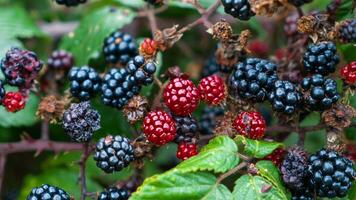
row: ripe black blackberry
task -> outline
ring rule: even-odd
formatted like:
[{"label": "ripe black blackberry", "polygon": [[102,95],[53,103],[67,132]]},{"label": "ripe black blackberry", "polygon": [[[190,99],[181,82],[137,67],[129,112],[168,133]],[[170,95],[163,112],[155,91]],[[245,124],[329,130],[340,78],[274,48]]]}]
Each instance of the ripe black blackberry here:
[{"label": "ripe black blackberry", "polygon": [[156,69],[155,63],[149,62],[145,63],[145,59],[141,56],[137,56],[127,64],[126,68],[119,68],[121,69],[114,68],[110,69],[105,75],[103,79],[102,88],[101,86],[102,93],[101,98],[103,103],[106,105],[118,108],[121,108],[128,103],[129,100],[135,95],[139,94],[142,85],[147,85],[153,82],[153,75]]},{"label": "ripe black blackberry", "polygon": [[285,157],[280,166],[280,170],[283,182],[284,182],[287,187],[294,191],[297,191],[301,189],[305,184],[305,179],[307,174],[305,169],[307,168],[307,160],[306,153],[299,147],[293,147],[289,149],[288,149]]},{"label": "ripe black blackberry", "polygon": [[213,131],[215,127],[217,120],[218,117],[220,117],[224,115],[224,110],[220,107],[210,107],[206,106],[203,110],[199,121],[199,129],[202,134],[207,135],[213,134]]},{"label": "ripe black blackberry", "polygon": [[178,144],[181,142],[192,142],[195,137],[197,136],[198,126],[196,120],[193,118],[195,117],[185,116],[173,116],[174,122],[175,120],[176,130],[176,135],[174,141],[175,142]]},{"label": "ripe black blackberry", "polygon": [[117,135],[115,136],[109,135],[104,138],[101,138],[96,145],[96,148],[94,156],[94,160],[96,161],[96,165],[106,173],[112,173],[115,171],[120,171],[124,168],[128,166],[130,162],[134,160],[134,151],[132,146],[127,138]]},{"label": "ripe black blackberry", "polygon": [[79,142],[87,142],[91,140],[93,132],[100,129],[100,117],[99,113],[95,110],[91,108],[89,101],[78,103],[71,104],[71,106],[63,113],[62,124],[65,132],[70,136],[72,140]]},{"label": "ripe black blackberry", "polygon": [[330,150],[322,149],[316,153],[310,156],[308,160],[308,166],[307,173],[310,186],[314,188],[317,196],[322,197],[334,198],[335,197],[345,197],[356,175],[356,173],[353,168],[353,164],[350,160],[345,157],[341,156],[334,151]]},{"label": "ripe black blackberry", "polygon": [[354,19],[348,19],[350,20],[346,20],[342,22],[341,23],[339,27],[338,25],[337,33],[338,31],[338,36],[341,42],[346,43],[352,43],[356,42],[356,20]]},{"label": "ripe black blackberry", "polygon": [[316,73],[324,75],[335,72],[336,66],[339,62],[339,56],[337,55],[336,48],[335,44],[331,42],[319,42],[321,43],[311,44],[309,45],[304,53],[303,58],[303,64],[306,71],[312,73]]},{"label": "ripe black blackberry", "polygon": [[229,78],[229,86],[230,94],[234,95],[238,95],[242,98],[254,102],[263,102],[266,98],[268,93],[273,87],[275,82],[279,78],[277,77],[276,68],[277,68],[275,64],[267,60],[256,58],[249,58],[244,61],[237,63],[234,67],[235,69]]},{"label": "ripe black blackberry", "polygon": [[45,200],[43,199],[52,200],[70,200],[70,196],[63,190],[57,187],[46,184],[41,185],[41,186],[33,188],[29,195],[26,198],[26,200]]},{"label": "ripe black blackberry", "polygon": [[13,86],[18,86],[26,88],[30,88],[39,71],[41,70],[42,66],[42,62],[38,59],[37,55],[33,52],[16,48],[12,48],[11,50],[7,51],[6,56],[2,59],[1,64],[1,69],[5,76],[7,83]]},{"label": "ripe black blackberry", "polygon": [[120,188],[120,189],[116,187],[111,187],[100,193],[97,199],[98,200],[127,200],[129,196],[129,194],[127,190],[123,188]]},{"label": "ripe black blackberry", "polygon": [[251,10],[251,6],[248,0],[221,0],[222,3],[224,7],[225,12],[228,14],[232,15],[232,16],[241,20],[248,20],[253,16],[256,14]]},{"label": "ripe black blackberry", "polygon": [[123,33],[119,31],[115,31],[105,38],[104,42],[103,51],[105,58],[105,59],[108,63],[126,65],[129,60],[135,56],[137,55],[137,46],[136,48],[135,42],[132,36],[126,33]]},{"label": "ripe black blackberry", "polygon": [[86,101],[95,96],[100,90],[101,80],[99,76],[95,70],[94,69],[87,66],[82,66],[84,67],[73,67],[70,71],[68,75],[70,82],[70,91],[72,95],[73,96],[77,98],[81,101]]},{"label": "ripe black blackberry", "polygon": [[57,3],[61,5],[72,6],[77,6],[77,5],[86,3],[87,0],[56,0]]},{"label": "ripe black blackberry", "polygon": [[284,113],[285,114],[291,114],[296,112],[300,105],[301,101],[301,97],[299,92],[292,82],[279,80],[275,82],[273,90],[270,92],[268,97],[270,102],[271,102],[272,106],[275,111]]},{"label": "ripe black blackberry", "polygon": [[316,74],[311,77],[307,77],[302,80],[301,86],[304,90],[303,95],[303,99],[304,103],[309,109],[317,111],[320,111],[328,109],[335,103],[337,102],[340,97],[337,91],[337,86],[336,82],[332,79],[328,78],[324,78],[321,74]]},{"label": "ripe black blackberry", "polygon": [[288,0],[289,3],[293,4],[293,5],[298,7],[303,5],[304,4],[312,2],[312,0]]},{"label": "ripe black blackberry", "polygon": [[220,70],[220,65],[217,64],[216,59],[216,58],[212,56],[212,57],[209,58],[203,67],[201,76],[204,77],[206,77],[214,74],[219,72]]},{"label": "ripe black blackberry", "polygon": [[73,65],[73,58],[72,54],[67,52],[63,50],[56,50],[58,51],[54,51],[48,59],[47,62],[48,67],[54,69],[68,69],[72,67]]}]

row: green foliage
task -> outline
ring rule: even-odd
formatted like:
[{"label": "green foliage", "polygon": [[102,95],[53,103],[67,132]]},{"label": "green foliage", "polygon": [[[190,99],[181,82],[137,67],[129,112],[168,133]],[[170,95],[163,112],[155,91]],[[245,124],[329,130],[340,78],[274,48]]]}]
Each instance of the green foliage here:
[{"label": "green foliage", "polygon": [[243,147],[243,151],[247,156],[257,158],[262,158],[270,154],[276,149],[285,146],[281,143],[275,142],[262,141],[258,140],[253,140],[245,137],[241,135],[237,135],[239,136],[236,136],[234,140],[235,140],[236,144],[244,146]]},{"label": "green foliage", "polygon": [[353,3],[353,0],[342,0],[341,3],[341,4],[337,11],[336,16],[337,20],[342,20],[348,18],[352,18],[353,12],[352,14],[353,6],[352,8]]},{"label": "green foliage", "polygon": [[71,52],[75,59],[77,65],[86,65],[91,58],[99,58],[102,48],[102,44],[105,37],[115,30],[119,29],[133,20],[135,13],[128,9],[105,7],[91,13],[84,17],[77,29],[73,33],[69,33],[63,40],[61,44],[61,48],[63,48]]},{"label": "green foliage", "polygon": [[36,115],[37,107],[39,102],[38,98],[34,95],[30,94],[29,100],[28,100],[24,109],[16,113],[10,113],[6,111],[4,107],[0,106],[0,126],[5,127],[13,127],[26,126],[30,126],[36,123],[38,119],[37,119]]},{"label": "green foliage", "polygon": [[233,140],[226,136],[218,136],[210,141],[206,146],[204,146],[197,156],[195,156],[180,164],[176,168],[179,170],[185,172],[206,171],[212,171],[216,173],[224,172],[232,168],[237,165],[239,161],[239,157],[237,155],[237,147]]}]

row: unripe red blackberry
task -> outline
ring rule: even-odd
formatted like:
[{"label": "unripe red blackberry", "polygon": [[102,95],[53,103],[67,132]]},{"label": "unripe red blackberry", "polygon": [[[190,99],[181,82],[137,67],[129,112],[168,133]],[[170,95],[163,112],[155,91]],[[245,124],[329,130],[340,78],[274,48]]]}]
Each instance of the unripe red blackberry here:
[{"label": "unripe red blackberry", "polygon": [[183,142],[178,145],[176,156],[178,159],[185,160],[195,155],[197,155],[197,149],[196,144],[192,143],[187,143]]},{"label": "unripe red blackberry", "polygon": [[19,92],[7,92],[2,100],[2,104],[6,109],[9,112],[16,112],[23,109],[25,106],[25,97]]},{"label": "unripe red blackberry", "polygon": [[129,194],[127,190],[123,188],[120,188],[120,189],[116,187],[111,187],[100,193],[97,199],[98,200],[127,200],[129,198]]},{"label": "unripe red blackberry", "polygon": [[265,126],[265,121],[261,114],[257,112],[240,112],[236,117],[233,122],[233,126],[238,133],[242,135],[251,139],[260,139],[264,136],[265,130],[266,124]]},{"label": "unripe red blackberry", "polygon": [[352,62],[351,62],[340,69],[340,75],[341,77],[346,83],[351,84],[355,84],[356,82],[356,61]]},{"label": "unripe red blackberry", "polygon": [[285,151],[283,148],[278,148],[276,149],[270,154],[263,158],[263,160],[268,160],[273,162],[275,166],[279,167],[284,157]]},{"label": "unripe red blackberry", "polygon": [[140,55],[143,55],[145,57],[152,57],[156,54],[157,50],[157,42],[149,38],[145,38],[141,43],[139,49]]},{"label": "unripe red blackberry", "polygon": [[65,5],[69,7],[70,6],[76,6],[80,4],[83,4],[87,2],[87,0],[55,0],[58,4],[63,5]]},{"label": "unripe red blackberry", "polygon": [[58,51],[54,51],[48,59],[47,62],[48,67],[54,69],[61,69],[65,70],[70,68],[72,67],[74,62],[72,54],[67,52],[63,50],[56,50]]},{"label": "unripe red blackberry", "polygon": [[1,64],[1,69],[5,76],[7,83],[14,86],[20,86],[26,88],[30,88],[39,71],[40,71],[42,67],[42,63],[34,52],[18,49],[20,48],[13,48],[7,52],[5,58],[2,59]]},{"label": "unripe red blackberry", "polygon": [[145,135],[148,141],[153,143],[157,145],[162,145],[169,142],[173,140],[176,134],[176,129],[174,121],[166,112],[162,111],[150,111],[145,117],[143,123],[143,132]]},{"label": "unripe red blackberry", "polygon": [[57,187],[46,184],[41,185],[41,186],[33,188],[30,193],[26,198],[26,200],[69,200],[71,199],[69,195],[62,189]]},{"label": "unripe red blackberry", "polygon": [[115,171],[120,171],[124,168],[128,166],[130,162],[134,160],[134,151],[132,146],[130,143],[129,139],[118,135],[114,136],[113,135],[109,135],[104,138],[101,138],[96,145],[95,153],[93,158],[96,162],[96,165],[106,173],[112,173]]},{"label": "unripe red blackberry", "polygon": [[183,116],[191,114],[196,108],[199,102],[200,97],[198,89],[194,86],[193,82],[187,79],[183,78],[175,78],[169,82],[165,88],[163,94],[163,98],[166,105],[174,115],[179,115]]},{"label": "unripe red blackberry", "polygon": [[220,77],[215,75],[211,75],[200,80],[198,87],[201,99],[209,105],[215,105],[221,103],[225,97],[225,86],[223,81]]}]

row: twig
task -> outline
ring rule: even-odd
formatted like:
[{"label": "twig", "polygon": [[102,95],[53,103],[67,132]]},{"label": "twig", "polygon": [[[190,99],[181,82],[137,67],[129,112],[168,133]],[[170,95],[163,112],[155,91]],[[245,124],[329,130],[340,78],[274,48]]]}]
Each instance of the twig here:
[{"label": "twig", "polygon": [[247,166],[247,162],[241,162],[241,163],[232,169],[227,172],[223,174],[222,174],[217,178],[216,183],[217,184],[221,183],[224,179],[230,176],[238,171],[243,168]]},{"label": "twig", "polygon": [[41,140],[49,140],[49,125],[48,120],[44,119],[41,124]]},{"label": "twig", "polygon": [[202,14],[206,11],[205,10],[197,0],[190,0],[192,1],[188,3],[192,4],[199,13]]},{"label": "twig", "polygon": [[151,31],[152,37],[153,37],[155,33],[158,29],[158,28],[155,15],[154,11],[152,9],[148,8],[147,12],[147,16],[148,18]]},{"label": "twig", "polygon": [[87,194],[86,182],[85,169],[86,164],[85,164],[87,159],[89,155],[89,145],[88,143],[84,143],[82,148],[83,150],[79,163],[80,170],[78,179],[80,183],[81,191],[81,195],[80,200],[85,200],[85,198]]},{"label": "twig", "polygon": [[63,151],[74,151],[81,150],[82,147],[81,144],[68,142],[58,142],[43,140],[31,140],[33,141],[26,140],[22,140],[24,141],[8,143],[0,144],[0,152],[3,154],[8,154],[20,152],[25,152],[41,150],[47,150],[56,152]]},{"label": "twig", "polygon": [[4,178],[5,174],[4,171],[5,173],[6,160],[7,156],[6,158],[6,154],[1,153],[0,156],[0,195],[1,193],[2,185]]}]

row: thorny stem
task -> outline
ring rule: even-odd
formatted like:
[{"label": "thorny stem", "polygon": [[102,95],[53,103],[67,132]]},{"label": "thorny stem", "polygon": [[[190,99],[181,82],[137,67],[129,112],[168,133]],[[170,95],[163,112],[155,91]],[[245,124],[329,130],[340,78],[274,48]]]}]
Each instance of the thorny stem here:
[{"label": "thorny stem", "polygon": [[155,15],[154,12],[154,10],[149,8],[147,10],[147,15],[149,22],[151,33],[153,37],[155,33],[158,29],[158,28]]},{"label": "thorny stem", "polygon": [[1,193],[2,183],[5,175],[4,171],[5,173],[6,159],[6,155],[2,153],[0,155],[0,195]]},{"label": "thorny stem", "polygon": [[241,163],[232,169],[227,172],[223,174],[222,174],[217,178],[216,183],[217,184],[221,183],[223,180],[235,173],[241,169],[247,166],[248,163],[247,162],[243,162]]},{"label": "thorny stem", "polygon": [[83,144],[82,151],[83,151],[79,162],[79,164],[78,162],[80,169],[78,180],[80,182],[81,192],[80,200],[85,200],[85,198],[87,194],[86,182],[85,169],[86,163],[85,165],[87,158],[88,160],[89,152],[89,145],[90,144],[87,143]]},{"label": "thorny stem", "polygon": [[48,120],[44,119],[41,124],[41,140],[49,140],[49,125]]}]

